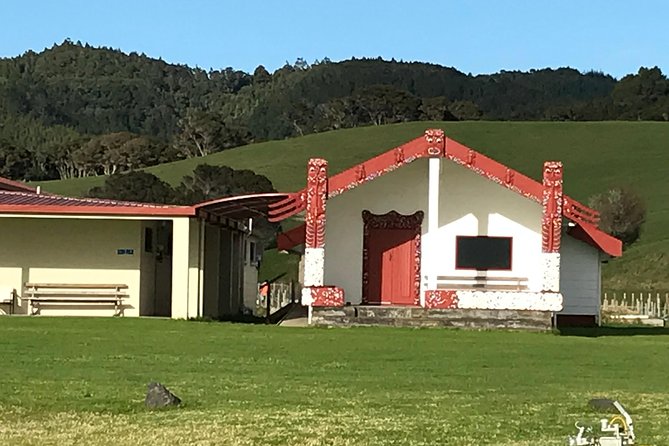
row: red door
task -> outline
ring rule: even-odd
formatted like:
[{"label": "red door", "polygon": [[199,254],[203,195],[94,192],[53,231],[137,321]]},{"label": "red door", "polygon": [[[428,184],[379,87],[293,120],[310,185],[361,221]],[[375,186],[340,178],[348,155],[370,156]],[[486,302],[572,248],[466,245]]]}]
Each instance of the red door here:
[{"label": "red door", "polygon": [[415,274],[416,251],[415,240],[416,231],[412,229],[400,229],[370,228],[368,235],[368,266],[369,284],[367,300],[370,304],[414,305],[416,293]]}]

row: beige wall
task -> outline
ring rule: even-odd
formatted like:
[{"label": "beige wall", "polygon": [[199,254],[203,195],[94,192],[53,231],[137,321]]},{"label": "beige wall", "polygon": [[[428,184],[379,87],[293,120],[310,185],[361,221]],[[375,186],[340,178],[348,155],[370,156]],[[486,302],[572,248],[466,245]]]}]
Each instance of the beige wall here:
[{"label": "beige wall", "polygon": [[445,160],[441,162],[439,197],[439,227],[436,232],[428,233],[428,159],[421,159],[327,201],[325,253],[325,284],[344,287],[347,302],[359,303],[361,298],[362,280],[362,256],[363,224],[361,214],[365,209],[378,215],[394,210],[402,214],[411,214],[419,210],[424,211],[422,247],[422,276],[432,270],[437,275],[476,275],[475,271],[455,270],[455,236],[463,235],[513,236],[512,271],[494,271],[494,276],[528,277],[531,290],[539,291],[541,284],[541,205],[482,177],[466,168]]},{"label": "beige wall", "polygon": [[[61,216],[38,217],[2,216],[0,222],[0,288],[14,288],[22,296],[25,282],[87,284],[116,283],[129,285],[124,316],[134,316],[159,314],[176,318],[191,318],[203,315],[206,307],[208,315],[237,314],[247,287],[255,294],[257,275],[244,266],[243,247],[247,237],[242,232],[205,225],[201,220],[185,217],[174,217],[171,222],[134,219],[112,219],[85,217],[78,219]],[[114,307],[92,306],[86,308],[70,304],[57,307],[43,305],[42,315],[80,315],[109,316],[114,314]],[[151,251],[145,251],[146,229],[151,229],[153,242]],[[170,228],[173,234],[171,257],[166,246]],[[133,249],[133,255],[117,255],[117,249]],[[29,312],[27,303],[23,302],[17,313]],[[156,263],[158,251],[161,251],[161,262]],[[211,300],[208,307],[204,301],[205,297]],[[164,234],[165,240],[159,240],[159,234]],[[166,304],[171,291],[171,303]]]},{"label": "beige wall", "polygon": [[[23,284],[27,282],[56,283],[120,283],[128,285],[129,297],[125,311],[126,316],[138,316],[140,299],[140,267],[142,255],[142,222],[138,220],[84,220],[72,219],[1,217],[0,222],[0,285],[15,288],[19,294],[23,295]],[[80,309],[68,304],[67,309],[43,307],[42,315],[113,315],[113,308],[98,308]],[[134,255],[116,255],[119,248],[134,249]],[[17,308],[17,313],[28,312],[27,303],[23,302],[21,308]]]},{"label": "beige wall", "polygon": [[202,288],[202,276],[204,259],[200,257],[200,221],[186,217],[173,218],[173,250],[172,261],[173,265],[171,318],[186,319],[200,316]]}]

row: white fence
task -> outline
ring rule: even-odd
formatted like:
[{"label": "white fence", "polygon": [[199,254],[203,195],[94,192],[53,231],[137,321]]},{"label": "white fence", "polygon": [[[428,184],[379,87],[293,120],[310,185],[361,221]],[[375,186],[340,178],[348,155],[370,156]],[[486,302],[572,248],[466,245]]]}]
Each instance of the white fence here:
[{"label": "white fence", "polygon": [[291,303],[300,301],[300,287],[298,283],[294,282],[275,282],[268,285],[264,283],[258,284],[258,292],[256,302],[256,315],[261,316],[267,316],[268,300],[269,298],[269,315]]},{"label": "white fence", "polygon": [[620,315],[635,315],[654,318],[665,318],[669,316],[669,293],[652,292],[604,292],[602,298],[602,312],[607,315]]}]

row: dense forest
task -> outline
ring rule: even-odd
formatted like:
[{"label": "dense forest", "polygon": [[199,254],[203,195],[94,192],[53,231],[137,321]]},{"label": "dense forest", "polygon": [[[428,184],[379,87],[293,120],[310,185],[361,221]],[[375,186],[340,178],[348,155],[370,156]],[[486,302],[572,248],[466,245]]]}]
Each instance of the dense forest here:
[{"label": "dense forest", "polygon": [[300,59],[271,73],[259,65],[252,74],[230,68],[209,71],[169,63],[143,55],[66,41],[40,53],[29,52],[14,58],[0,59],[0,176],[31,181],[118,173],[183,158],[195,157],[258,141],[276,139],[341,128],[420,120],[669,120],[669,81],[658,68],[644,68],[619,80],[599,72],[582,73],[570,68],[532,70],[528,72],[506,71],[490,75],[472,75],[434,64],[375,59],[355,59],[334,63],[327,59],[310,63]]}]

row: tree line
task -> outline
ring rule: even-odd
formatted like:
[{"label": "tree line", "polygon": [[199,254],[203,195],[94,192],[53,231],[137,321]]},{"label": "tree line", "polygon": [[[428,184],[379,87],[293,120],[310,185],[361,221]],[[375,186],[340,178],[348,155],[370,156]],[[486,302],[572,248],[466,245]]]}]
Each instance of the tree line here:
[{"label": "tree line", "polygon": [[202,156],[250,143],[343,128],[420,120],[669,120],[669,81],[658,68],[644,68],[619,80],[599,72],[582,73],[569,68],[501,72],[489,75],[468,75],[455,69],[432,64],[378,59],[355,59],[334,63],[326,59],[310,64],[300,59],[271,73],[260,65],[251,74],[231,68],[208,70],[172,64],[137,53],[126,54],[110,48],[97,48],[68,40],[40,53],[28,52],[18,57],[0,59],[0,176],[28,180],[38,180],[115,174],[179,159]]}]

